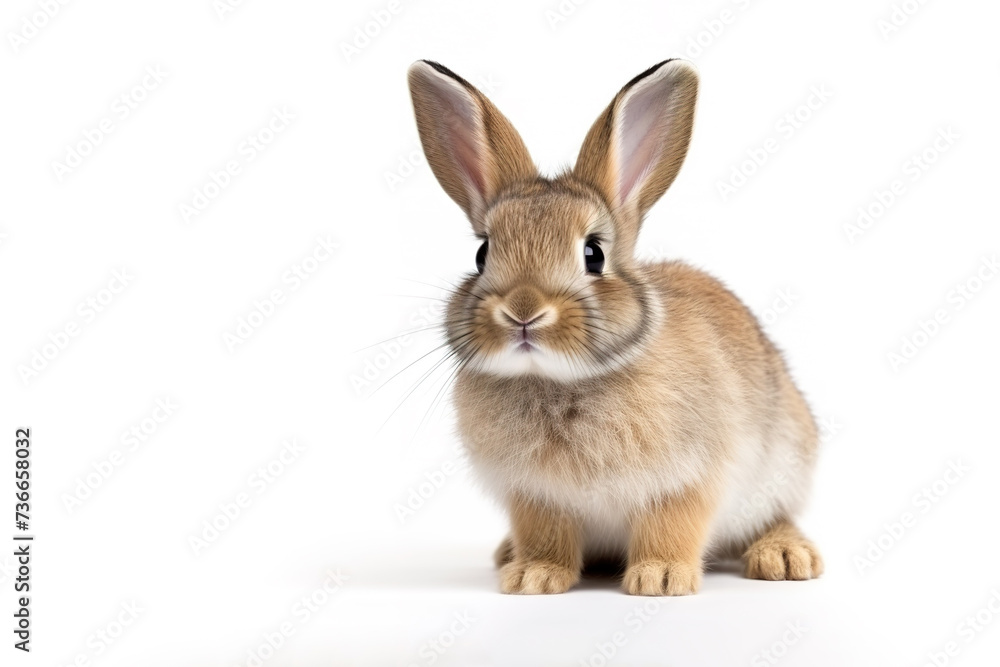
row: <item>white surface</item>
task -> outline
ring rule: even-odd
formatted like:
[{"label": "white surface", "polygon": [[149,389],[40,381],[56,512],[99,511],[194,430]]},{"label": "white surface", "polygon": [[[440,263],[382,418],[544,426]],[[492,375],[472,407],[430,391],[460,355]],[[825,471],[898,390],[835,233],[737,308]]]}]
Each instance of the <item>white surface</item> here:
[{"label": "white surface", "polygon": [[[1000,616],[970,635],[964,623],[997,592],[997,388],[1000,287],[994,279],[960,308],[948,292],[974,276],[982,259],[1000,252],[995,192],[998,128],[996,3],[928,3],[886,40],[876,23],[893,12],[892,2],[586,3],[552,29],[545,14],[559,3],[409,2],[350,63],[338,46],[386,3],[246,2],[220,21],[210,0],[167,3],[69,2],[16,53],[5,38],[0,88],[4,91],[0,213],[0,437],[4,503],[9,503],[14,428],[27,425],[33,432],[33,653],[11,649],[11,556],[2,556],[3,664],[68,665],[81,654],[94,665],[236,665],[287,619],[296,632],[265,665],[430,665],[420,647],[448,631],[457,612],[477,619],[434,664],[579,665],[621,630],[627,639],[609,665],[769,665],[760,652],[783,641],[789,622],[807,628],[776,665],[921,664],[955,640],[954,665],[993,665],[1000,650]],[[689,161],[645,225],[641,254],[684,258],[722,278],[764,319],[821,419],[831,425],[804,527],[826,555],[828,574],[812,583],[752,582],[726,572],[709,574],[699,596],[668,601],[636,632],[630,611],[647,601],[621,595],[611,580],[592,581],[564,596],[515,598],[498,595],[489,555],[504,533],[504,520],[460,470],[401,524],[395,509],[429,473],[458,463],[441,370],[394,408],[440,352],[432,353],[376,393],[351,383],[381,351],[367,346],[423,325],[447,281],[472,268],[476,245],[457,207],[441,192],[425,164],[401,168],[419,146],[405,85],[405,68],[416,58],[435,58],[482,87],[520,130],[537,162],[548,172],[571,163],[587,129],[621,85],[653,63],[684,52],[708,21],[719,33],[697,58],[703,89]],[[252,500],[228,530],[196,557],[188,539],[242,492]],[[82,164],[60,182],[51,165],[108,116],[114,129]],[[241,170],[204,212],[185,223],[178,209],[232,159]],[[842,228],[898,178],[906,190],[853,245]],[[948,318],[937,334],[897,373],[886,357],[940,308]],[[285,296],[273,315],[232,353],[223,339],[275,288]],[[26,385],[16,369],[72,320],[82,330]],[[122,464],[72,513],[62,498],[117,448]],[[101,656],[87,639],[132,600],[144,611]],[[119,441],[167,396],[180,407],[133,451]],[[292,606],[338,570],[350,579],[303,623]],[[777,151],[725,202],[716,188],[750,152]],[[878,562],[859,573],[855,559],[908,511],[914,519]],[[959,136],[915,182],[905,163],[949,126]],[[284,107],[295,116],[252,161],[240,144]],[[427,332],[414,336],[373,380],[377,387],[434,346]],[[158,65],[168,74],[124,119],[115,99],[143,82],[145,67]],[[91,322],[77,305],[100,292],[124,266],[132,279]],[[302,283],[282,276],[312,254],[326,234],[341,247]],[[305,449],[268,485],[253,476],[293,436]],[[914,496],[948,472],[950,460],[970,468],[933,503]],[[5,4],[0,28],[15,32],[38,5],[21,0]],[[811,101],[815,109],[794,133],[782,116]]]}]

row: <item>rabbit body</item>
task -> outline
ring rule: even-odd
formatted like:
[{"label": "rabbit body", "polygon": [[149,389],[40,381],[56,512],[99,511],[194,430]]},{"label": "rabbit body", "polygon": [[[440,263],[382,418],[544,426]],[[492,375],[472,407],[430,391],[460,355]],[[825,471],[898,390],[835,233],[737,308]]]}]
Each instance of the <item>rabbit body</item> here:
[{"label": "rabbit body", "polygon": [[690,142],[698,78],[692,66],[677,60],[660,63],[630,81],[591,127],[574,168],[552,179],[540,176],[515,128],[476,88],[443,66],[422,60],[410,68],[410,86],[423,148],[437,180],[465,212],[480,243],[476,270],[457,286],[448,302],[444,328],[457,368],[454,395],[460,434],[480,479],[511,515],[511,534],[497,552],[502,592],[556,594],[573,586],[587,560],[612,558],[626,562],[623,588],[633,594],[678,595],[696,592],[706,557],[742,556],[749,577],[768,579],[809,579],[823,571],[820,555],[791,522],[806,498],[817,449],[816,425],[783,360],[748,309],[717,280],[680,262],[639,263],[634,254],[644,216],[676,178]]},{"label": "rabbit body", "polygon": [[705,543],[706,555],[737,555],[776,520],[796,515],[805,501],[817,444],[817,430],[806,403],[790,379],[783,360],[744,305],[717,280],[680,262],[644,265],[639,269],[658,299],[659,327],[640,361],[605,376],[568,384],[535,376],[500,377],[472,372],[459,372],[454,393],[462,438],[481,481],[505,507],[516,494],[559,506],[581,518],[585,559],[625,556],[631,517],[654,500],[692,486],[710,485],[719,500]]}]

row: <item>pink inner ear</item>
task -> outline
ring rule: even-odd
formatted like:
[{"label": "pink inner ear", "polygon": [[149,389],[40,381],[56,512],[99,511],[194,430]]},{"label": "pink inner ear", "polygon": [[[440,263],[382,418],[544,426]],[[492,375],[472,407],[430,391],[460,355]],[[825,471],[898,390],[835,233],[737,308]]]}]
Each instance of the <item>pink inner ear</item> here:
[{"label": "pink inner ear", "polygon": [[468,124],[449,122],[450,127],[448,140],[458,165],[469,184],[481,197],[485,198],[485,181],[482,173],[479,154],[480,148],[473,134],[468,131]]},{"label": "pink inner ear", "polygon": [[434,84],[442,102],[442,129],[445,136],[441,137],[443,144],[448,147],[456,164],[470,187],[479,198],[485,197],[485,177],[481,160],[482,144],[480,122],[473,102],[466,91],[453,84],[441,81]]},{"label": "pink inner ear", "polygon": [[665,137],[669,129],[667,119],[667,106],[669,102],[669,87],[658,80],[640,89],[635,91],[627,98],[622,114],[619,131],[619,197],[618,206],[628,201],[634,190],[639,187],[661,156]]}]

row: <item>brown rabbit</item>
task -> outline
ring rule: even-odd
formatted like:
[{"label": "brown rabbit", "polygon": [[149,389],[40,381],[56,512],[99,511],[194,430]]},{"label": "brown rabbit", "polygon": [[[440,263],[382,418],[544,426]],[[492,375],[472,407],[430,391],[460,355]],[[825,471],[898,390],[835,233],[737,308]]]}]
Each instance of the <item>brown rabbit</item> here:
[{"label": "brown rabbit", "polygon": [[615,558],[625,563],[623,588],[632,595],[685,595],[699,589],[704,559],[742,556],[747,577],[775,580],[814,578],[823,571],[820,555],[792,522],[807,494],[817,448],[816,425],[781,356],[742,302],[711,276],[678,262],[638,263],[633,254],[643,217],[676,177],[690,142],[698,81],[691,64],[669,59],[636,76],[619,92],[586,136],[575,168],[554,178],[541,177],[513,125],[476,88],[440,64],[420,60],[409,69],[409,83],[423,149],[439,183],[465,212],[482,243],[476,258],[478,272],[467,276],[451,296],[446,315],[447,340],[459,364],[454,391],[460,433],[479,478],[510,512],[511,533],[496,553],[504,593],[561,593],[577,583],[584,563]]}]

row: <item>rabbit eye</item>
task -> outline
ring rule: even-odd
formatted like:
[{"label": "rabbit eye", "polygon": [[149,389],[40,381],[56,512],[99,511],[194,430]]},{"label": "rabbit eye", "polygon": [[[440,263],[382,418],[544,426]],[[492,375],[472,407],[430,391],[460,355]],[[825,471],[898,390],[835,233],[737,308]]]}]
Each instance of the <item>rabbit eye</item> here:
[{"label": "rabbit eye", "polygon": [[595,274],[601,274],[604,268],[605,258],[599,243],[596,239],[588,239],[584,248],[584,256],[586,269],[588,273]]},{"label": "rabbit eye", "polygon": [[485,240],[479,248],[476,255],[476,266],[479,273],[482,274],[484,270],[486,258],[488,251],[488,240]]}]

